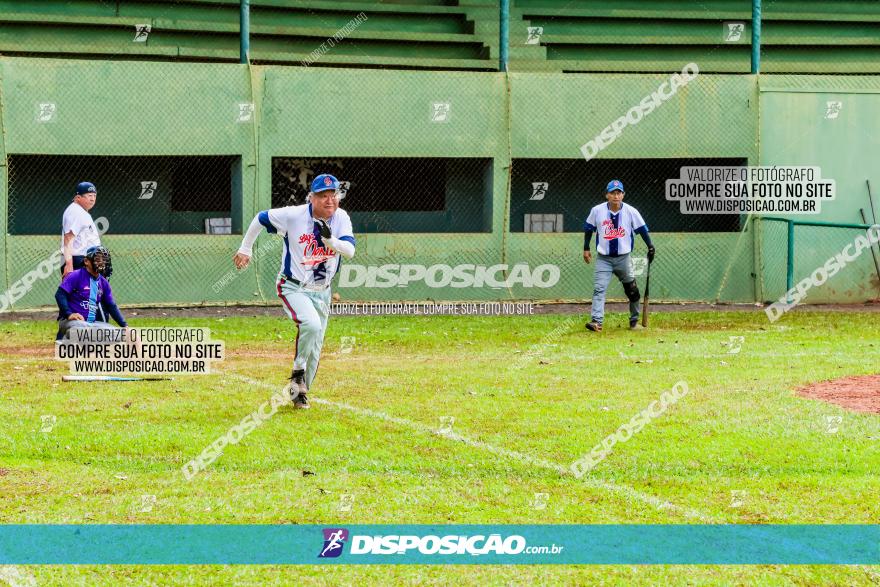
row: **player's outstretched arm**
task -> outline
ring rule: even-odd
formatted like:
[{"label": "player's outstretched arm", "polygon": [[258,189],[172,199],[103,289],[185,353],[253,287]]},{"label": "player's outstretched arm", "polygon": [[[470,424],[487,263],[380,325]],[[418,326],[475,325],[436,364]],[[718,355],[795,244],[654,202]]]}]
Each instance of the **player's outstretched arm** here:
[{"label": "player's outstretched arm", "polygon": [[252,221],[248,229],[244,235],[238,252],[249,257],[252,255],[252,247],[264,226],[259,214]]},{"label": "player's outstretched arm", "polygon": [[243,269],[247,267],[250,261],[250,256],[237,252],[233,255],[233,263],[237,269]]},{"label": "player's outstretched arm", "polygon": [[244,236],[238,251],[234,254],[233,259],[234,264],[237,269],[243,269],[248,266],[252,252],[253,246],[264,226],[258,214],[254,218]]}]

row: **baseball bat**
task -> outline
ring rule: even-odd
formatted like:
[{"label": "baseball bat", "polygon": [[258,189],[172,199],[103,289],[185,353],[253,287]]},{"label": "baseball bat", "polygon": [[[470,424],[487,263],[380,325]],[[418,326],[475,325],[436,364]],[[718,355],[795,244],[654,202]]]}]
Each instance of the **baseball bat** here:
[{"label": "baseball bat", "polygon": [[169,381],[174,379],[172,378],[156,377],[130,377],[108,376],[73,375],[62,375],[62,381]]},{"label": "baseball bat", "polygon": [[[877,219],[875,211],[873,202],[873,198],[871,190],[870,181],[866,178],[866,183],[867,191],[869,202],[871,208],[873,225],[877,225]],[[880,244],[878,244],[878,250],[880,250]],[[878,277],[880,277],[880,271],[878,271]],[[875,258],[875,267],[877,262]],[[872,256],[873,254],[873,246],[872,248]],[[868,222],[862,221],[866,224]]]},{"label": "baseball bat", "polygon": [[[880,283],[880,264],[877,257],[873,245],[870,248],[875,267],[876,272],[878,277],[878,283]],[[860,208],[859,211],[864,224],[867,224],[866,215],[865,217],[864,209]]]},{"label": "baseball bat", "polygon": [[650,273],[651,263],[649,260],[647,267],[647,271],[645,288],[645,292],[643,301],[642,316],[642,326],[646,328],[648,327],[649,303],[649,291]]}]

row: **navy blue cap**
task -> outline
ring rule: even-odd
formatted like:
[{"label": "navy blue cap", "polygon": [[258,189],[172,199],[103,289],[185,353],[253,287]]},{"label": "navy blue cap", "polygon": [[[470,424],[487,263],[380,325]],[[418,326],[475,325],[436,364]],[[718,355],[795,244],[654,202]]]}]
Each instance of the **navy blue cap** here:
[{"label": "navy blue cap", "polygon": [[625,193],[624,187],[621,181],[615,179],[609,182],[606,189],[606,193],[609,193],[613,191],[618,190]]},{"label": "navy blue cap", "polygon": [[88,193],[96,193],[97,191],[94,185],[90,182],[82,182],[77,185],[76,190],[76,195],[84,195]]},{"label": "navy blue cap", "polygon": [[320,174],[312,182],[310,191],[313,193],[330,190],[338,190],[339,186],[339,181],[333,175],[325,174]]}]

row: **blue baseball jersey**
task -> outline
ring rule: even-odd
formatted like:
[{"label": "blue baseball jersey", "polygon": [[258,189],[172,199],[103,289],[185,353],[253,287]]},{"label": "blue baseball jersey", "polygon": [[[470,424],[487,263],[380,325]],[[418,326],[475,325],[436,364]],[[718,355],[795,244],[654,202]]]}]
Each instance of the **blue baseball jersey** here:
[{"label": "blue baseball jersey", "polygon": [[[263,211],[258,214],[259,221],[269,233],[278,233],[284,238],[280,274],[290,279],[295,279],[303,283],[318,285],[329,284],[340,265],[341,256],[326,246],[321,237],[319,224],[313,219],[311,203]],[[355,244],[350,216],[339,207],[329,221],[332,237]]]},{"label": "blue baseball jersey", "polygon": [[584,225],[584,230],[596,233],[597,250],[599,254],[610,256],[619,256],[630,253],[633,249],[635,232],[647,232],[647,226],[638,210],[623,202],[621,208],[616,214],[611,211],[608,202],[592,207]]}]

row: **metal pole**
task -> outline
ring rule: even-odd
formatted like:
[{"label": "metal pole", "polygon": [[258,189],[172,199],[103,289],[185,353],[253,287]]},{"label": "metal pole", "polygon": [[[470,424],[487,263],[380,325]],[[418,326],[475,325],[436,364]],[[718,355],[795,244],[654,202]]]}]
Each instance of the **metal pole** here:
[{"label": "metal pole", "polygon": [[249,8],[250,2],[249,0],[240,0],[240,63],[245,64],[249,63],[250,41],[249,39],[250,29]]},{"label": "metal pole", "polygon": [[[878,279],[878,287],[880,287],[880,264],[873,246],[870,247],[870,248],[876,271]],[[863,208],[860,208],[859,211],[864,223],[868,223]]]},{"label": "metal pole", "polygon": [[500,45],[500,71],[506,72],[508,70],[509,52],[509,20],[510,16],[509,9],[509,0],[501,0],[500,5],[500,35],[499,39]]},{"label": "metal pole", "polygon": [[[787,261],[786,292],[790,292],[793,287],[794,273],[794,254],[795,248],[794,244],[795,228],[794,222],[789,219],[788,224]],[[789,296],[786,301],[791,304],[791,297]]]},{"label": "metal pole", "polygon": [[758,74],[760,70],[761,28],[761,0],[753,0],[752,7],[752,24],[751,53],[751,74]]},{"label": "metal pole", "polygon": [[842,223],[819,221],[811,221],[793,220],[784,218],[772,217],[761,217],[761,220],[768,221],[774,221],[790,223],[796,226],[812,226],[823,227],[842,228],[861,229],[866,230],[871,227],[869,224],[847,223]]}]

